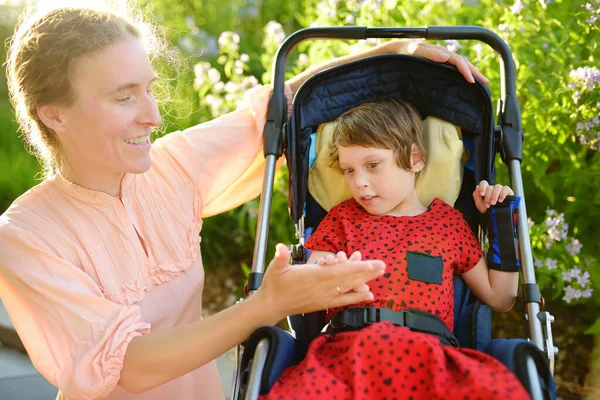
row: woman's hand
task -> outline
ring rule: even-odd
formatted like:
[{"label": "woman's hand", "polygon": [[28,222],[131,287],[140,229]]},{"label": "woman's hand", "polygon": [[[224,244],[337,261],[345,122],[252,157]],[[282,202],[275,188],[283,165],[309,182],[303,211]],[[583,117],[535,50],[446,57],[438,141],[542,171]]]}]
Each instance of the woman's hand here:
[{"label": "woman's hand", "polygon": [[507,195],[514,195],[513,191],[510,187],[501,185],[490,186],[488,182],[483,179],[476,187],[473,193],[473,197],[477,208],[481,213],[485,213],[489,207],[494,205],[498,202],[503,202]]},{"label": "woman's hand", "polygon": [[[289,265],[290,255],[289,250],[282,244],[278,244],[275,257],[267,269],[262,284],[259,289],[253,296],[259,296],[264,306],[272,317],[270,322],[274,324],[289,315],[311,312],[373,300],[373,294],[367,290],[362,290],[365,283],[382,275],[385,271],[385,265],[382,261],[376,260],[363,261],[358,257],[354,255],[349,259],[345,259],[345,254],[331,265],[310,264],[294,265]],[[360,291],[352,290],[358,288]]]},{"label": "woman's hand", "polygon": [[473,83],[474,81],[473,76],[477,77],[482,83],[487,84],[489,80],[475,67],[465,58],[439,45],[435,45],[424,41],[410,40],[394,40],[369,49],[361,52],[338,58],[314,66],[287,81],[293,93],[309,78],[320,71],[350,62],[372,56],[384,54],[408,54],[428,59],[435,62],[446,62],[455,66],[460,71],[467,81]]},{"label": "woman's hand", "polygon": [[410,40],[397,40],[385,43],[377,47],[381,50],[381,54],[395,53],[412,55],[425,58],[435,62],[443,62],[455,65],[468,82],[474,83],[473,75],[483,83],[486,84],[490,81],[474,66],[465,58],[453,52],[442,46],[429,43],[424,41]]}]

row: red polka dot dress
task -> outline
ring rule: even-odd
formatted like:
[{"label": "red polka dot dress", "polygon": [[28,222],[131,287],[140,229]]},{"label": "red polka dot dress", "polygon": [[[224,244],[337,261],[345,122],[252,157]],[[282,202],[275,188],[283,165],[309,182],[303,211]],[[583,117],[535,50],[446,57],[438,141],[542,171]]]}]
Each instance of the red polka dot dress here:
[{"label": "red polka dot dress", "polygon": [[[355,331],[321,335],[312,342],[304,360],[284,372],[265,399],[462,399],[529,399],[528,394],[515,376],[503,365],[492,357],[478,351],[442,345],[436,336],[412,331],[385,321]],[[453,327],[453,274],[466,272],[475,266],[482,257],[481,248],[460,212],[438,199],[434,200],[425,212],[416,216],[375,216],[368,214],[355,200],[351,199],[333,208],[306,243],[308,249],[335,252],[343,250],[348,254],[360,249],[364,259],[381,259],[387,263],[387,272],[369,285],[376,301],[359,305],[388,308],[393,310],[418,309],[426,311],[440,318],[451,331]],[[327,319],[331,318],[340,308],[327,311]]]}]

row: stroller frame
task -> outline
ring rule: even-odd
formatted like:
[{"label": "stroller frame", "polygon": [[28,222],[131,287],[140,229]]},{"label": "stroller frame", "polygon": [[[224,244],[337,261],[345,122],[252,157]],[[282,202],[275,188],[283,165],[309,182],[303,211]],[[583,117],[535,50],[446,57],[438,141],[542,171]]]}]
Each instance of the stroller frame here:
[{"label": "stroller frame", "polygon": [[[256,238],[251,272],[248,279],[246,294],[250,295],[260,287],[265,266],[269,219],[272,199],[276,162],[283,152],[284,126],[288,119],[287,110],[287,100],[284,94],[285,68],[289,53],[301,42],[314,39],[420,38],[430,40],[461,39],[481,41],[493,48],[500,56],[501,80],[501,97],[498,101],[495,131],[495,140],[502,160],[509,168],[511,185],[516,195],[521,197],[517,223],[519,238],[519,252],[522,269],[522,295],[525,305],[525,315],[530,341],[546,354],[552,373],[554,368],[554,356],[558,350],[553,344],[551,325],[555,318],[548,312],[539,310],[542,300],[535,277],[521,170],[523,132],[521,126],[521,115],[516,93],[516,78],[514,62],[508,45],[494,32],[475,26],[433,26],[421,28],[374,28],[354,27],[327,27],[302,29],[287,37],[278,50],[274,63],[273,78],[273,90],[270,99],[264,131],[264,154],[267,161],[259,209]],[[263,371],[270,345],[266,338],[258,342],[251,367],[246,399],[254,399],[258,397],[260,385],[257,378]],[[300,215],[291,215],[296,222],[296,235],[302,245],[304,241],[304,217]],[[238,349],[238,367],[234,376],[232,398],[238,399],[240,388],[239,346]],[[534,399],[543,398],[539,382],[532,378],[531,393]],[[525,368],[530,372],[529,376],[537,376],[536,363],[529,357]]]}]

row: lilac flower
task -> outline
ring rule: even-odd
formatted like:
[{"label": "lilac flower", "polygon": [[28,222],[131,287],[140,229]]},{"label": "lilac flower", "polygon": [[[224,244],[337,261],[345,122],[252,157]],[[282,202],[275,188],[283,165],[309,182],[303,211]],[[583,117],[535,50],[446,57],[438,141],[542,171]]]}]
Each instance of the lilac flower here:
[{"label": "lilac flower", "polygon": [[281,24],[275,21],[271,21],[266,24],[265,31],[266,35],[273,39],[274,43],[281,44],[285,38],[285,33]]},{"label": "lilac flower", "polygon": [[578,299],[582,297],[582,292],[578,289],[576,289],[570,286],[566,286],[564,290],[565,290],[565,293],[563,297],[563,300],[568,303],[571,303],[571,301]]},{"label": "lilac flower", "polygon": [[211,68],[211,64],[207,62],[199,62],[194,66],[195,80],[195,85],[202,85],[206,78],[208,72]]},{"label": "lilac flower", "polygon": [[572,256],[574,256],[580,253],[582,246],[578,239],[574,238],[572,238],[568,245],[566,247],[567,252]]},{"label": "lilac flower", "polygon": [[219,36],[218,41],[219,46],[223,49],[229,49],[232,51],[237,51],[239,47],[240,38],[238,34],[234,32],[229,31],[225,31]]},{"label": "lilac flower", "polygon": [[511,12],[515,15],[519,15],[525,7],[521,0],[516,0],[514,4],[510,7]]},{"label": "lilac flower", "polygon": [[473,49],[477,55],[477,56],[481,56],[483,52],[484,46],[483,48],[483,44],[478,42],[473,47]]},{"label": "lilac flower", "polygon": [[546,258],[545,263],[548,269],[549,270],[553,270],[557,268],[557,261],[553,259],[549,258]]},{"label": "lilac flower", "polygon": [[547,217],[545,222],[547,229],[546,233],[548,234],[547,241],[551,244],[555,241],[559,241],[566,240],[568,232],[568,224],[564,220],[564,213],[558,213],[554,210],[546,210]]},{"label": "lilac flower", "polygon": [[543,264],[541,260],[539,259],[535,259],[534,262],[534,267],[537,268],[542,268],[543,266]]},{"label": "lilac flower", "polygon": [[209,81],[213,84],[215,84],[220,81],[221,76],[219,71],[214,68],[212,68],[208,70],[208,77]]},{"label": "lilac flower", "polygon": [[446,46],[447,49],[453,52],[458,52],[456,51],[462,48],[462,46],[458,41],[454,40],[445,40]]},{"label": "lilac flower", "polygon": [[355,18],[352,14],[348,14],[345,18],[344,22],[348,25],[353,25],[355,22]]},{"label": "lilac flower", "polygon": [[595,67],[589,67],[581,67],[574,70],[571,70],[569,75],[571,79],[572,79],[582,87],[588,90],[593,90],[596,85],[600,84],[600,70]]}]

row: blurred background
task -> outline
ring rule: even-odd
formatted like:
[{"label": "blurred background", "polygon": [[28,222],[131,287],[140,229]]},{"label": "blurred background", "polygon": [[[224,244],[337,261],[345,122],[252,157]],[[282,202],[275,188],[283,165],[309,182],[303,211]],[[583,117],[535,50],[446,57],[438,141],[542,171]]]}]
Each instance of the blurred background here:
[{"label": "blurred background", "polygon": [[[557,317],[553,327],[555,344],[559,349],[556,367],[556,381],[562,399],[600,398],[600,347],[600,264],[597,258],[600,215],[600,52],[600,2],[567,0],[346,0],[138,0],[133,2],[148,19],[163,28],[163,33],[180,54],[178,65],[157,62],[156,67],[166,80],[166,100],[162,106],[165,123],[159,135],[209,120],[234,109],[247,89],[270,82],[273,56],[285,36],[303,27],[346,25],[386,26],[479,25],[498,33],[512,48],[517,68],[517,88],[525,131],[523,174],[537,276],[548,310]],[[239,296],[251,263],[258,205],[257,199],[235,210],[206,220],[203,229],[203,255],[207,271],[205,294],[206,313],[213,313],[234,302]],[[7,209],[13,200],[40,181],[39,165],[20,139],[12,108],[9,102],[4,74],[0,74],[0,213]],[[372,46],[379,42],[370,41],[317,41],[299,46],[290,58],[289,76],[328,59]],[[494,100],[499,96],[499,65],[495,53],[484,44],[466,41],[446,41],[438,43],[465,56],[488,77]],[[287,213],[286,172],[284,167],[277,175],[270,227],[271,250],[276,242],[293,243],[293,227]],[[0,0],[0,37],[4,42],[11,36],[22,9],[30,2],[51,6],[53,1]],[[512,312],[494,315],[495,333],[499,337],[523,336],[525,327],[521,303]],[[498,182],[508,183],[506,168],[498,163]],[[6,52],[2,46],[0,60],[4,66]],[[92,2],[76,1],[75,5],[84,6]]]}]

